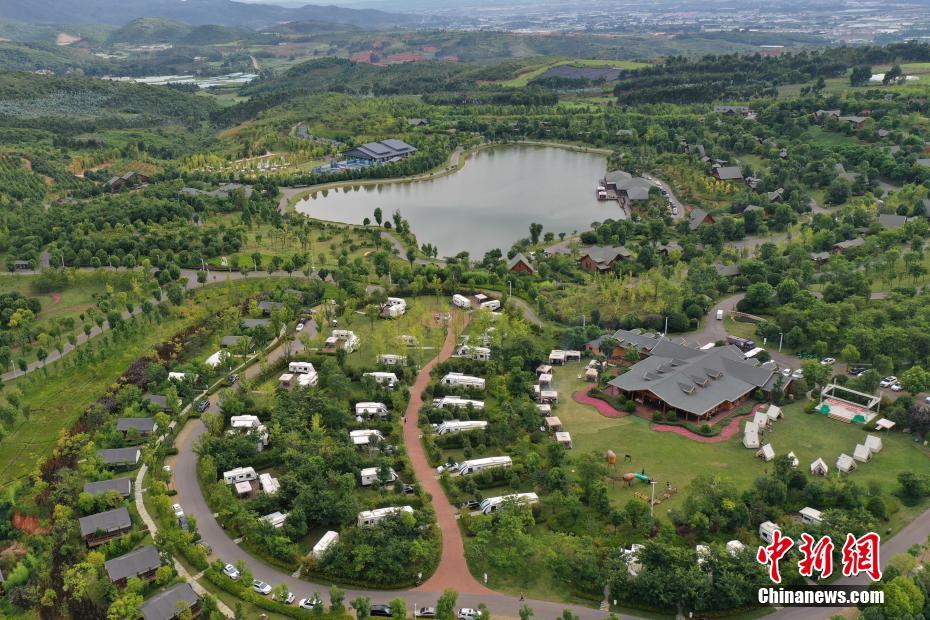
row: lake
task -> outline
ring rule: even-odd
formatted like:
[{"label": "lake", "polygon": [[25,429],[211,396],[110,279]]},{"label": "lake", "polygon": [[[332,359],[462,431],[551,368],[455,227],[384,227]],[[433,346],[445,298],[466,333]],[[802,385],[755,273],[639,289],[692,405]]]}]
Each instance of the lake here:
[{"label": "lake", "polygon": [[407,220],[420,243],[431,243],[438,248],[440,256],[451,256],[465,250],[478,259],[491,249],[498,248],[505,252],[519,239],[529,237],[529,223],[534,222],[544,225],[543,232],[568,233],[578,230],[587,230],[592,222],[626,217],[616,202],[598,202],[595,196],[595,187],[606,171],[606,157],[599,155],[552,147],[509,146],[478,151],[458,172],[432,180],[406,183],[384,184],[320,192],[297,203],[297,211],[318,219],[358,224],[366,217],[373,219],[374,208],[380,207],[387,221],[396,209]]}]

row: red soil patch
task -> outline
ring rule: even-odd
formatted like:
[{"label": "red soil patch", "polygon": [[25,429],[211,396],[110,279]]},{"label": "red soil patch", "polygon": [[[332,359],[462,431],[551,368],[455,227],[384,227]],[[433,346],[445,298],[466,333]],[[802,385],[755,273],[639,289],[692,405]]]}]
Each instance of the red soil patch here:
[{"label": "red soil patch", "polygon": [[18,511],[13,513],[12,524],[15,529],[31,534],[47,534],[49,530],[40,526],[38,517],[32,516],[24,516]]},{"label": "red soil patch", "polygon": [[625,411],[620,411],[616,409],[604,400],[598,399],[593,397],[588,394],[590,387],[586,389],[577,391],[573,395],[573,399],[579,403],[592,406],[602,415],[609,418],[621,418],[630,414]]},{"label": "red soil patch", "polygon": [[744,419],[755,414],[756,411],[769,405],[766,402],[755,405],[749,413],[731,418],[727,425],[721,431],[718,435],[711,437],[706,437],[695,433],[684,427],[669,425],[657,424],[653,424],[651,429],[660,432],[673,432],[689,439],[703,443],[717,443],[725,441],[729,439],[739,431],[740,422]]}]

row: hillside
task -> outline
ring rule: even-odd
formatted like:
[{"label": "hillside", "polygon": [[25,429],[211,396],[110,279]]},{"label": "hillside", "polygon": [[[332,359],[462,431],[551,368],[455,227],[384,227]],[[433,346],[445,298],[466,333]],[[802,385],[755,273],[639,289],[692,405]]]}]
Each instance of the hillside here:
[{"label": "hillside", "polygon": [[21,0],[0,0],[0,19],[13,20],[36,24],[109,24],[121,26],[141,17],[161,18],[180,21],[190,25],[212,25],[261,27],[285,21],[316,21],[355,25],[368,29],[386,28],[414,24],[418,20],[414,17],[371,9],[351,9],[333,6],[306,5],[298,8],[289,8],[273,5],[244,3],[227,0],[35,0],[26,3]]},{"label": "hillside", "polygon": [[109,43],[123,43],[142,44],[165,43],[197,45],[207,45],[234,41],[250,34],[249,31],[217,25],[203,25],[194,27],[180,21],[165,18],[143,17],[134,20],[112,32],[108,38]]}]

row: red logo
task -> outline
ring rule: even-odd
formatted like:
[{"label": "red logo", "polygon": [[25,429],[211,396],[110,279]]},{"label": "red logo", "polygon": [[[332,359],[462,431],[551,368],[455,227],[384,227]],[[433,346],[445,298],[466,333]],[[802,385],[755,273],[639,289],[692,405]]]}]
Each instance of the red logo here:
[{"label": "red logo", "polygon": [[798,563],[800,576],[811,577],[816,570],[822,579],[829,577],[833,571],[833,558],[834,544],[829,536],[824,536],[818,540],[804,532],[801,536],[801,543],[798,548],[803,557]]},{"label": "red logo", "polygon": [[774,530],[772,534],[772,543],[767,546],[760,546],[757,552],[757,561],[761,564],[769,566],[769,573],[771,581],[777,584],[781,582],[781,578],[778,563],[792,547],[794,544],[791,538],[782,535],[781,530]]},{"label": "red logo", "polygon": [[852,533],[848,534],[842,549],[842,560],[843,566],[842,571],[844,576],[855,576],[864,571],[873,581],[879,581],[883,575],[880,566],[880,536],[876,533],[870,532],[857,539]]}]

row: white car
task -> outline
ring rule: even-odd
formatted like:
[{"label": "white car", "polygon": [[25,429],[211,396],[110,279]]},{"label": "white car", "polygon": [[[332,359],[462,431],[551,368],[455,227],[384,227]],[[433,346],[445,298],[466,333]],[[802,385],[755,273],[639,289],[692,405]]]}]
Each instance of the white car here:
[{"label": "white car", "polygon": [[891,386],[891,390],[895,392],[899,392],[903,390],[903,386],[899,383],[895,383]]},{"label": "white car", "polygon": [[295,331],[298,332],[302,331],[305,322],[301,321],[297,323],[295,327]]},{"label": "white car", "polygon": [[832,365],[836,363],[836,359],[831,357],[824,357],[820,362],[821,365],[825,365],[828,366]]},{"label": "white car", "polygon": [[803,378],[803,370],[799,368],[792,372],[791,377],[794,379],[799,379]]},{"label": "white car", "polygon": [[782,369],[781,370],[781,374],[786,378],[790,377],[793,371],[789,368],[784,368]]},{"label": "white car", "polygon": [[172,507],[174,513],[176,517],[176,518],[180,518],[184,516],[184,512],[183,509],[180,504],[175,503]]},{"label": "white car", "polygon": [[253,590],[263,595],[269,595],[272,591],[272,587],[268,584],[262,581],[258,580],[253,580],[252,586]]},{"label": "white car", "polygon": [[310,598],[302,598],[298,603],[299,608],[312,610],[322,605],[321,599],[317,597]]},{"label": "white car", "polygon": [[280,600],[280,599],[276,597],[276,600],[278,600],[278,602],[282,602],[289,605],[293,603],[296,597],[295,596],[292,592],[288,591],[286,595],[287,596],[283,596],[284,600]]},{"label": "white car", "polygon": [[897,383],[898,379],[896,376],[888,376],[883,378],[880,382],[880,387],[885,388],[893,387],[892,386]]},{"label": "white car", "polygon": [[476,609],[472,608],[461,608],[458,613],[457,620],[476,620],[480,616],[480,612]]},{"label": "white car", "polygon": [[235,581],[240,579],[240,575],[239,571],[236,567],[231,564],[226,564],[224,568],[223,567],[223,572],[226,576]]},{"label": "white car", "polygon": [[457,462],[452,464],[444,464],[437,467],[437,473],[441,474],[445,471],[448,471],[449,473],[453,473],[458,470],[459,465]]}]

